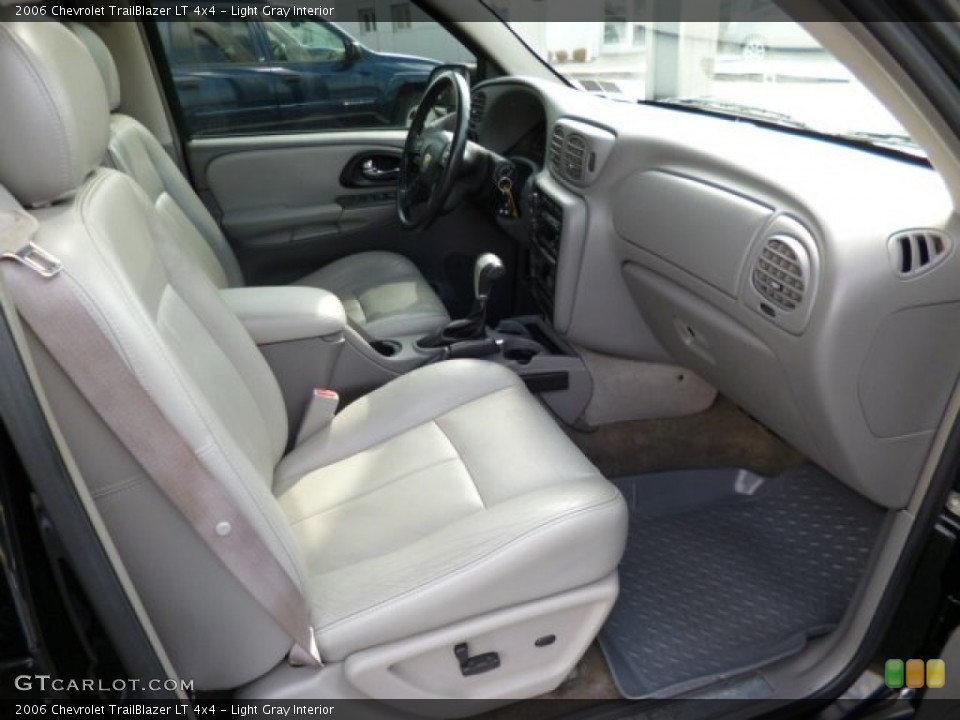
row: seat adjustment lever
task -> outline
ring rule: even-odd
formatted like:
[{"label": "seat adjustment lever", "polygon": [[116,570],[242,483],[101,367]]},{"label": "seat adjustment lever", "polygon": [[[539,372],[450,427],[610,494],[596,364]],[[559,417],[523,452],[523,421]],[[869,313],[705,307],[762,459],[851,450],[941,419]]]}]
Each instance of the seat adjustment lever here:
[{"label": "seat adjustment lever", "polygon": [[463,676],[470,676],[482,674],[500,667],[500,658],[498,653],[494,652],[483,653],[472,657],[470,657],[467,643],[460,643],[454,647],[454,652],[459,663],[460,669]]}]

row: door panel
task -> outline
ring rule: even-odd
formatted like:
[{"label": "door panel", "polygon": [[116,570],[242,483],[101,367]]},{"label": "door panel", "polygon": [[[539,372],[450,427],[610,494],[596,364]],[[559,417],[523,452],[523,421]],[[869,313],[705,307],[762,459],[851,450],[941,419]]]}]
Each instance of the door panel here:
[{"label": "door panel", "polygon": [[356,230],[363,229],[365,225],[391,220],[393,213],[393,188],[346,188],[341,183],[341,176],[354,157],[400,149],[387,144],[365,145],[349,143],[341,145],[325,145],[231,152],[212,159],[205,168],[206,183],[221,209],[223,228],[241,245],[275,245],[304,238],[304,230],[309,229],[317,239],[341,232],[341,220]]},{"label": "door panel", "polygon": [[[422,85],[437,62],[477,62],[442,26],[419,14],[417,33],[373,31],[373,26],[356,27],[366,46],[341,27],[319,21],[289,22],[267,18],[242,24],[198,21],[182,29],[178,23],[157,23],[163,51],[159,61],[168,63],[175,95],[188,121],[209,111],[219,113],[216,121],[187,123],[184,147],[195,188],[219,221],[235,251],[248,284],[290,283],[333,261],[358,252],[382,250],[400,253],[415,262],[455,316],[466,312],[472,300],[472,268],[477,255],[491,251],[500,254],[512,276],[516,270],[517,247],[496,226],[494,213],[467,202],[423,233],[404,232],[395,218],[396,168],[407,133],[397,124],[393,106],[401,97],[408,103],[417,98],[410,90],[398,96],[398,88]],[[265,99],[254,93],[269,89],[269,119],[229,117],[243,109],[263,111]],[[493,306],[512,304],[513,277],[502,282]],[[218,64],[218,84],[191,69],[203,64]],[[250,34],[251,48],[234,40]]]},{"label": "door panel", "polygon": [[[400,155],[406,131],[381,129],[367,131],[193,139],[185,148],[195,185],[219,219],[250,284],[283,284],[297,279],[330,262],[356,252],[383,250],[401,253],[415,262],[455,315],[466,313],[472,296],[472,263],[479,253],[492,251],[500,255],[510,269],[516,268],[516,246],[496,227],[492,213],[481,210],[469,201],[421,234],[403,231],[396,220],[393,178],[381,183],[363,180],[364,159],[374,158],[376,169],[389,169],[390,158]],[[501,283],[497,305],[510,306],[512,281]]]}]

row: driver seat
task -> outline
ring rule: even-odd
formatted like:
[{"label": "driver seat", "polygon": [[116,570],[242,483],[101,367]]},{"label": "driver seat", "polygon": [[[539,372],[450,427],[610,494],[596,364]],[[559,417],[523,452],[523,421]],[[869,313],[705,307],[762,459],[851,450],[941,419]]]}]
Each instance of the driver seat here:
[{"label": "driver seat", "polygon": [[[183,230],[179,236],[186,254],[218,288],[244,286],[244,280],[239,263],[216,221],[154,135],[135,118],[117,112],[121,99],[117,68],[109,49],[93,30],[75,22],[70,28],[92,55],[106,86],[111,113],[108,163],[133,178],[149,196],[157,210]],[[375,251],[347,256],[297,280],[292,284],[320,288],[332,292],[340,299],[351,322],[376,339],[428,334],[449,322],[450,317],[440,299],[411,261],[398,253]]]}]

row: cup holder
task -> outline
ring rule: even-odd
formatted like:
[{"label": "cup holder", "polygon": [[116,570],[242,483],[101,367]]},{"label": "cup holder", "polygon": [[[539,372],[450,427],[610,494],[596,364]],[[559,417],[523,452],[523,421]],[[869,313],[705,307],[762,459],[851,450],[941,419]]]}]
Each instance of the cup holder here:
[{"label": "cup holder", "polygon": [[537,356],[543,353],[544,349],[539,343],[525,338],[515,337],[504,337],[502,345],[502,352],[504,359],[514,362],[520,365],[527,365]]},{"label": "cup holder", "polygon": [[392,357],[398,355],[401,351],[402,348],[399,342],[392,340],[378,340],[371,343],[371,346],[376,352],[385,357]]}]

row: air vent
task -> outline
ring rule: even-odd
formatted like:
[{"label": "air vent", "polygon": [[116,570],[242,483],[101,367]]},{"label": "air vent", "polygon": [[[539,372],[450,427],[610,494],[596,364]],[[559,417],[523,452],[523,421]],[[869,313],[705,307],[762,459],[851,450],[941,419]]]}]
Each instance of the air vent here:
[{"label": "air vent", "polygon": [[565,134],[563,128],[556,126],[552,133],[549,146],[549,158],[551,167],[556,174],[561,175],[563,174],[562,160],[565,141]]},{"label": "air vent", "polygon": [[803,303],[805,293],[809,284],[809,258],[804,247],[794,239],[786,236],[778,235],[767,240],[753,269],[753,283],[756,290],[766,299],[781,310],[792,311]]},{"label": "air vent", "polygon": [[487,97],[485,92],[479,91],[473,94],[471,98],[471,104],[469,125],[469,129],[475,136],[478,127],[483,118],[486,106]]},{"label": "air vent", "polygon": [[617,137],[606,129],[572,118],[560,118],[550,132],[547,154],[551,171],[555,177],[581,187],[586,187],[596,180],[613,150]]},{"label": "air vent", "polygon": [[580,81],[581,87],[586,91],[595,94],[610,94],[619,95],[623,93],[619,87],[615,82],[603,80],[595,80],[585,79]]},{"label": "air vent", "polygon": [[569,178],[573,180],[580,180],[583,176],[584,168],[586,160],[588,147],[585,138],[578,134],[572,133],[568,136],[563,157],[563,166],[564,174]]},{"label": "air vent", "polygon": [[896,234],[889,240],[889,248],[891,256],[891,261],[895,272],[903,278],[914,277],[931,269],[946,257],[951,247],[951,241],[947,236],[940,232],[928,230],[913,230]]}]

